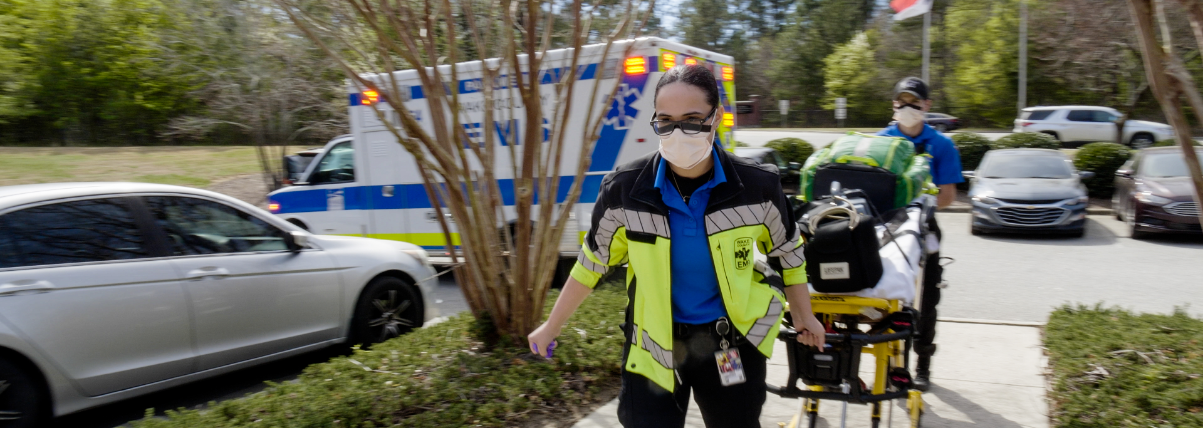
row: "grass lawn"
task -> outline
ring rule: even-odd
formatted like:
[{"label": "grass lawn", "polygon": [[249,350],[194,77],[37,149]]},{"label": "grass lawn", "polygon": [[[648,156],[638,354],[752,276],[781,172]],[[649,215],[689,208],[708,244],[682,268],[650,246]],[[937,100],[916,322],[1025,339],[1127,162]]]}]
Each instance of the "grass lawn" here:
[{"label": "grass lawn", "polygon": [[41,183],[83,181],[127,181],[205,187],[221,179],[260,172],[254,147],[225,146],[225,147],[66,147],[45,148],[0,147],[0,186]]},{"label": "grass lawn", "polygon": [[1046,345],[1049,355],[1053,388],[1051,392],[1053,426],[1059,428],[1100,427],[1137,427],[1176,428],[1203,427],[1203,320],[1193,319],[1182,310],[1172,315],[1136,314],[1118,309],[1080,307],[1064,307],[1052,313],[1046,331]]}]

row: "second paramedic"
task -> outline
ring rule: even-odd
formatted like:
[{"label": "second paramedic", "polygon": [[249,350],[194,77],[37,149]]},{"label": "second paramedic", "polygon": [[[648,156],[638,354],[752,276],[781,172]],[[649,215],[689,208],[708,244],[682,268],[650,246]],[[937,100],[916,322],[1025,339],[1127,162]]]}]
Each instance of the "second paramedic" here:
[{"label": "second paramedic", "polygon": [[[895,88],[893,102],[895,122],[882,131],[878,135],[906,138],[914,144],[916,153],[930,155],[932,179],[939,189],[937,206],[944,209],[956,199],[956,185],[964,181],[959,153],[951,139],[925,123],[924,118],[932,105],[927,84],[921,78],[907,77],[898,82]],[[929,257],[924,273],[918,332],[915,342],[915,350],[918,357],[914,387],[924,391],[930,388],[930,371],[931,359],[936,350],[935,337],[937,306],[941,298],[942,276],[943,269],[940,265],[940,255],[938,251]],[[929,222],[929,227],[939,239],[941,234],[934,215]]]},{"label": "second paramedic", "polygon": [[[823,347],[825,329],[811,311],[800,236],[774,166],[764,166],[726,152],[714,140],[724,114],[714,74],[702,65],[679,65],[665,72],[655,87],[655,116],[650,125],[661,138],[658,152],[618,168],[604,178],[580,256],[546,322],[527,337],[534,353],[544,355],[563,325],[609,269],[628,263],[628,296],[618,417],[624,427],[683,427],[692,392],[708,427],[759,427],[760,412],[766,398],[766,363],[782,320],[783,298],[788,300],[800,343]],[[757,250],[769,257],[769,263],[755,260]],[[784,285],[784,293],[769,286]]]}]

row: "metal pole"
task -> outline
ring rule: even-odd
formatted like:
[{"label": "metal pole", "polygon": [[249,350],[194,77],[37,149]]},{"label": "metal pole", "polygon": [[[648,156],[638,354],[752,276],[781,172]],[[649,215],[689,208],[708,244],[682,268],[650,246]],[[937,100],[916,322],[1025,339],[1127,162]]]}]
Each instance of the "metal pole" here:
[{"label": "metal pole", "polygon": [[924,14],[924,22],[922,38],[922,79],[930,85],[930,77],[929,73],[930,65],[930,43],[929,32],[931,20],[931,10]]},{"label": "metal pole", "polygon": [[1018,101],[1017,105],[1019,113],[1026,107],[1027,99],[1027,62],[1028,58],[1027,51],[1027,21],[1028,17],[1026,0],[1020,0],[1019,45],[1019,64]]}]

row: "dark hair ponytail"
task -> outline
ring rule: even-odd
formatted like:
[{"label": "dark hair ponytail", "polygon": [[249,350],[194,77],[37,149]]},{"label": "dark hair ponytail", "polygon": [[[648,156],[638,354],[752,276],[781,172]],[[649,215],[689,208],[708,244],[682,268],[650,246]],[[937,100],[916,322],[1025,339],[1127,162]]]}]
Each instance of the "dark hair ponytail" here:
[{"label": "dark hair ponytail", "polygon": [[681,82],[694,86],[702,90],[706,93],[708,102],[713,109],[719,105],[719,93],[716,78],[707,67],[700,65],[687,65],[683,64],[673,67],[664,73],[656,86],[654,96],[658,96],[660,88],[672,83]]}]

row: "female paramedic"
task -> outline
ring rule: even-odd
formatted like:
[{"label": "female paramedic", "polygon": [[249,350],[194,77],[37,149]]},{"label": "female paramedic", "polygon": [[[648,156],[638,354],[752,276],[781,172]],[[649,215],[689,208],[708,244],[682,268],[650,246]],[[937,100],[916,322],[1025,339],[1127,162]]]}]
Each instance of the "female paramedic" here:
[{"label": "female paramedic", "polygon": [[[782,294],[767,283],[784,284],[795,326],[801,326],[800,342],[822,348],[825,329],[811,311],[800,236],[774,167],[760,165],[722,150],[713,142],[722,116],[715,76],[703,65],[679,65],[666,72],[655,87],[655,116],[650,125],[660,137],[659,152],[618,168],[604,178],[580,256],[547,321],[527,336],[533,353],[545,355],[564,324],[610,267],[628,263],[628,306],[625,313],[622,385],[618,415],[623,427],[683,427],[691,391],[708,427],[760,427],[758,420],[766,395],[766,360],[771,354],[783,313]],[[756,262],[754,246],[769,257],[769,263]]]}]

